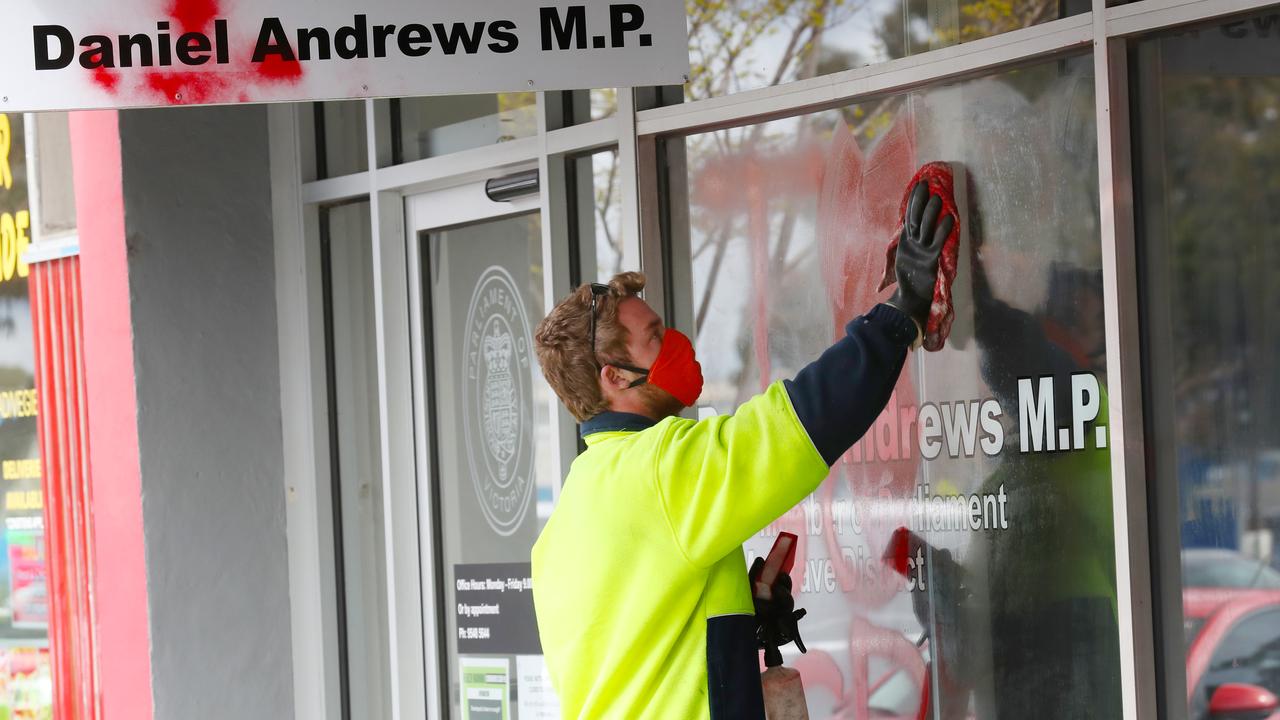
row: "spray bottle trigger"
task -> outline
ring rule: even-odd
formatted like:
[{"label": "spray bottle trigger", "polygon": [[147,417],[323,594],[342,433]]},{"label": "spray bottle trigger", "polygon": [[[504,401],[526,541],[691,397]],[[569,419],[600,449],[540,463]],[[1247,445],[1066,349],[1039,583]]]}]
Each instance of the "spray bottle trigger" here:
[{"label": "spray bottle trigger", "polygon": [[798,623],[807,613],[807,609],[802,609],[795,610],[792,616],[791,627],[792,638],[802,654],[807,654],[807,649],[799,633]]}]

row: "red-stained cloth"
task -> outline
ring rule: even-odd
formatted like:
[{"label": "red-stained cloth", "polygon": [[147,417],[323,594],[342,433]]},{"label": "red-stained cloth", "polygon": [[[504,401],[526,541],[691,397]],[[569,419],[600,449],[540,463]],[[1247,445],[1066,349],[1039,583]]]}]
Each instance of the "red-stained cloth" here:
[{"label": "red-stained cloth", "polygon": [[883,290],[896,282],[895,265],[896,253],[911,193],[919,181],[927,181],[931,193],[940,197],[943,205],[938,222],[948,215],[953,218],[953,226],[944,243],[939,260],[939,267],[931,309],[924,332],[923,347],[930,351],[937,351],[942,349],[950,332],[954,316],[952,289],[957,270],[961,221],[954,195],[954,182],[950,164],[943,162],[931,162],[920,168],[908,184],[899,211],[900,223],[886,250],[886,264],[879,290]]}]

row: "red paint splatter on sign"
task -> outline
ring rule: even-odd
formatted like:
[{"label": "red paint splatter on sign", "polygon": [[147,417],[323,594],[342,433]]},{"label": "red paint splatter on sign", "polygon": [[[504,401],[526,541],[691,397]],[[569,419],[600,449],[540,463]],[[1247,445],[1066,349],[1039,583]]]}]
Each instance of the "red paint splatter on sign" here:
[{"label": "red paint splatter on sign", "polygon": [[[219,65],[212,62],[193,68],[134,70],[112,70],[97,68],[89,74],[91,81],[108,92],[135,101],[151,100],[170,105],[200,104],[222,102],[251,102],[257,99],[280,99],[276,93],[269,90],[259,93],[252,92],[254,88],[277,87],[299,84],[305,70],[299,61],[287,61],[271,55],[263,63],[253,63],[245,53],[237,53],[228,64]],[[176,24],[175,32],[199,32],[212,33],[214,20],[222,14],[221,0],[163,0],[162,9]],[[252,46],[252,39],[243,39],[230,41],[231,48]]]},{"label": "red paint splatter on sign", "polygon": [[267,55],[263,62],[256,64],[256,73],[263,80],[269,82],[284,82],[293,83],[300,79],[303,73],[301,63],[295,60],[284,60],[278,55]]},{"label": "red paint splatter on sign", "polygon": [[199,31],[205,29],[220,12],[218,0],[172,0],[165,11],[176,20],[182,30],[187,31]]},{"label": "red paint splatter on sign", "polygon": [[158,95],[170,104],[186,104],[212,102],[220,98],[228,87],[228,79],[219,75],[196,72],[150,72],[145,75],[145,87]]},{"label": "red paint splatter on sign", "polygon": [[184,78],[179,73],[169,73],[153,72],[147,74],[145,80],[148,88],[171,102],[179,102],[184,96],[183,90],[185,86]]},{"label": "red paint splatter on sign", "polygon": [[[252,63],[247,52],[235,52],[227,64],[207,63],[194,67],[174,66],[167,68],[96,68],[88,72],[90,81],[101,89],[130,103],[152,103],[176,105],[266,101],[286,99],[287,87],[296,85],[302,80],[305,70],[301,63],[270,56],[262,63]],[[214,22],[223,12],[221,0],[165,0],[157,6],[175,22],[174,37],[180,32],[204,32],[212,38]],[[253,37],[230,38],[228,44],[231,49],[253,47]],[[117,33],[99,31],[109,36]]]},{"label": "red paint splatter on sign", "polygon": [[119,76],[104,67],[96,67],[90,76],[92,81],[99,86],[108,92],[113,94],[116,90],[119,82]]}]

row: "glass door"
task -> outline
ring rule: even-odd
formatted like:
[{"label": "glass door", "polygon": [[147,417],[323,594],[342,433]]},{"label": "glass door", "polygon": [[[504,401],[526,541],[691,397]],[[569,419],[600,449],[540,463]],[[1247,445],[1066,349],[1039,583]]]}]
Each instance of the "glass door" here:
[{"label": "glass door", "polygon": [[417,289],[421,304],[420,323],[424,468],[419,493],[429,495],[432,518],[421,544],[433,570],[424,581],[438,611],[424,619],[446,718],[524,718],[559,717],[538,642],[530,579],[530,550],[549,515],[558,482],[550,459],[555,451],[551,394],[537,369],[531,335],[544,310],[543,242],[536,197],[501,203],[489,202],[478,185],[408,199],[408,233],[416,251]]}]

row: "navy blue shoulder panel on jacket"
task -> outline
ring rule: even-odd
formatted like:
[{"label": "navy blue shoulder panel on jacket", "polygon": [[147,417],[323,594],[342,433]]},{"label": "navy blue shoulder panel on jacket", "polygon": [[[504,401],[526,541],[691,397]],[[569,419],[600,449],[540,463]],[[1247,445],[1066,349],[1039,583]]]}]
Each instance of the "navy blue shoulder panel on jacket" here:
[{"label": "navy blue shoulder panel on jacket", "polygon": [[831,466],[862,436],[887,404],[905,361],[906,352],[916,337],[916,326],[910,318],[892,306],[879,304],[866,315],[853,319],[846,327],[846,336],[827,349],[820,357],[803,368],[793,380],[783,381],[797,415],[823,459]]},{"label": "navy blue shoulder panel on jacket", "polygon": [[756,619],[754,615],[735,614],[707,618],[707,637],[708,701],[711,720],[764,720],[765,716],[756,635]]}]

